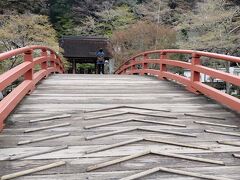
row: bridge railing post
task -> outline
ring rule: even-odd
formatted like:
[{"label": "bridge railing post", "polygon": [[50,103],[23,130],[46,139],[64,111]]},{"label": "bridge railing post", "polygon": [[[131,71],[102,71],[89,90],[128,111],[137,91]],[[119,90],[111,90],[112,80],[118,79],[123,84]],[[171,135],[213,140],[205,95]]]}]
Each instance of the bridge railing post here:
[{"label": "bridge railing post", "polygon": [[132,75],[134,70],[135,72],[136,68],[136,67],[134,63],[135,63],[135,58],[134,58],[130,61],[131,65],[131,73]]},{"label": "bridge railing post", "polygon": [[158,79],[164,80],[164,78],[163,73],[167,71],[166,63],[165,65],[162,60],[165,59],[166,59],[167,55],[167,53],[165,52],[160,52],[160,64],[159,62],[160,67],[160,71],[158,77]]},{"label": "bridge railing post", "polygon": [[[47,73],[47,69],[48,65],[47,64],[47,60],[43,62],[41,64],[41,68],[42,70],[46,70],[46,76],[45,76],[46,78],[48,74]],[[48,57],[47,50],[46,49],[42,49],[41,56],[46,57],[46,60]]]},{"label": "bridge railing post", "polygon": [[31,69],[28,70],[24,75],[24,79],[27,80],[33,80],[33,67],[34,69],[33,64],[33,60],[32,51],[28,51],[24,53],[24,62],[31,62],[32,64]]},{"label": "bridge railing post", "polygon": [[200,72],[196,71],[195,72],[195,67],[196,65],[200,65],[201,64],[200,55],[196,54],[197,53],[192,53],[191,70],[191,84],[190,88],[188,85],[187,89],[192,92],[196,94],[198,94],[197,90],[195,89],[194,84],[195,82],[199,82],[200,80]]},{"label": "bridge railing post", "polygon": [[[34,67],[33,60],[33,52],[34,51],[30,50],[24,53],[24,62],[31,62],[31,67],[24,75],[24,80],[28,80],[33,81],[33,77],[34,71],[33,73],[34,69],[33,71]],[[34,90],[35,86],[34,84],[33,84],[29,92],[30,93]]]},{"label": "bridge railing post", "polygon": [[142,67],[140,75],[145,75],[144,70],[148,69],[148,63],[146,62],[148,58],[147,54],[144,54],[143,56],[143,60]]},{"label": "bridge railing post", "polygon": [[[51,52],[50,57],[51,61],[50,62],[50,66],[54,68],[55,69],[56,69],[56,65],[55,60],[56,56],[54,52]],[[55,75],[55,70],[54,73]]]}]

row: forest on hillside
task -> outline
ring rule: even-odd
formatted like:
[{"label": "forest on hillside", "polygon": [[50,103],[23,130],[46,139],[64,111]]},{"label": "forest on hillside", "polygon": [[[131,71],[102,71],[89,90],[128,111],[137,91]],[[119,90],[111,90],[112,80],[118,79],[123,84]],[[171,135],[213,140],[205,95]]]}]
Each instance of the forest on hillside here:
[{"label": "forest on hillside", "polygon": [[[2,52],[32,44],[48,45],[59,52],[58,41],[60,37],[67,35],[92,36],[101,36],[110,38],[113,46],[113,55],[119,64],[128,57],[139,52],[150,49],[178,48],[200,50],[240,56],[240,1],[236,0],[0,0],[0,52]],[[10,63],[0,63],[0,71],[9,69],[15,65],[17,60]]]}]

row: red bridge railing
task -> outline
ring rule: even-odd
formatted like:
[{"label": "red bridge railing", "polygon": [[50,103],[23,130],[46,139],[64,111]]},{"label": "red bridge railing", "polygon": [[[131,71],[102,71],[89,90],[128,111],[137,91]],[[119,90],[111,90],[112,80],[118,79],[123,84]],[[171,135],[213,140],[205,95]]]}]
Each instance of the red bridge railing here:
[{"label": "red bridge railing", "polygon": [[[129,74],[152,75],[156,76],[160,79],[168,79],[177,81],[186,86],[188,90],[195,93],[199,92],[225,105],[238,112],[240,112],[240,99],[237,98],[223,92],[205,84],[200,81],[200,74],[205,74],[211,77],[216,78],[235,85],[240,87],[240,76],[233,75],[219,70],[217,70],[201,65],[201,57],[205,57],[217,59],[227,61],[233,62],[240,63],[240,58],[231,56],[212,53],[198,51],[186,50],[177,50],[171,49],[169,50],[163,50],[149,51],[141,53],[129,59],[123,64],[119,67],[115,74]],[[190,70],[191,72],[191,79],[178,74],[169,71],[169,66],[174,67],[178,67]],[[191,56],[191,62],[186,62],[175,60],[169,59],[169,56],[173,54],[183,54]],[[159,66],[159,70],[149,68],[150,63],[151,64]],[[159,58],[150,58],[155,56]]]},{"label": "red bridge railing", "polygon": [[[59,56],[51,49],[47,47],[41,46],[28,46],[26,47],[17,49],[7,52],[0,54],[0,62],[6,60],[6,61],[13,57],[19,56],[23,56],[23,62],[17,66],[4,73],[0,75],[0,91],[2,91],[16,80],[23,77],[23,80],[16,88],[0,101],[0,132],[4,126],[4,121],[8,116],[11,112],[23,98],[27,94],[34,90],[36,84],[42,79],[47,76],[51,73],[55,72],[62,73],[64,72],[64,67],[62,62]],[[36,65],[38,65],[39,70],[34,73]],[[34,58],[34,56],[40,53],[40,56]]]}]

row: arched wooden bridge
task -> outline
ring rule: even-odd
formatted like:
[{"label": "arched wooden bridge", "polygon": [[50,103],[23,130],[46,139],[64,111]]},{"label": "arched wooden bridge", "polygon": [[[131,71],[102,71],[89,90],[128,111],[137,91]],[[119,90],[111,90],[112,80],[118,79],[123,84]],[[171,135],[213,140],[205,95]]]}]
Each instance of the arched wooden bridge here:
[{"label": "arched wooden bridge", "polygon": [[[240,86],[240,77],[205,67],[201,65],[201,57],[208,57],[240,63],[240,58],[229,56],[203,52],[184,50],[165,50],[146,52],[140,54],[128,60],[117,70],[115,75],[77,75],[63,74],[64,68],[60,59],[54,51],[48,48],[40,46],[31,46],[0,54],[0,61],[7,61],[14,56],[23,56],[25,62],[1,75],[0,76],[0,91],[4,89],[17,79],[21,78],[24,80],[13,91],[0,102],[0,124],[3,129],[0,135],[0,173],[1,179],[49,179],[53,180],[66,179],[93,179],[97,180],[118,179],[139,179],[194,180],[201,179],[224,180],[240,180],[240,174],[240,100],[210,87],[200,82],[200,73]],[[192,75],[190,79],[169,71],[168,65],[190,69]],[[170,54],[189,54],[192,58],[191,62],[183,62],[170,59]],[[154,64],[156,69],[149,69],[150,65]],[[130,75],[138,74],[143,76]]]}]

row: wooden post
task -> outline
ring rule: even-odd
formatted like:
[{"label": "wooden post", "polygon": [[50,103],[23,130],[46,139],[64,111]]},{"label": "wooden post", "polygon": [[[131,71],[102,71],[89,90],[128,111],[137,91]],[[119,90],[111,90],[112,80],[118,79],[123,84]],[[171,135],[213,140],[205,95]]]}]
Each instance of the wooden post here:
[{"label": "wooden post", "polygon": [[[29,69],[24,75],[24,79],[27,80],[33,80],[33,68],[34,68],[32,64],[30,71]],[[24,57],[24,61],[27,62],[33,62],[32,51],[27,51],[26,53],[25,51]]]},{"label": "wooden post", "polygon": [[143,75],[141,76],[145,75],[144,70],[148,69],[148,63],[146,62],[147,60],[147,54],[144,54],[143,57],[144,57],[142,65],[142,67],[140,75]]},{"label": "wooden post", "polygon": [[[135,74],[132,72],[136,70],[136,68],[135,64],[133,65],[131,65],[131,69],[131,74]],[[133,58],[130,62],[131,64],[134,63],[135,63],[135,62],[135,58]]]},{"label": "wooden post", "polygon": [[74,58],[72,62],[72,67],[73,71],[72,74],[76,74],[76,62]]},{"label": "wooden post", "polygon": [[168,71],[167,70],[166,64],[163,64],[162,60],[165,59],[166,59],[167,55],[166,52],[161,52],[160,55],[160,71],[158,77],[158,79],[164,80],[164,72]]},{"label": "wooden post", "polygon": [[199,82],[200,80],[200,72],[194,70],[196,65],[200,65],[201,63],[200,59],[200,55],[199,55],[195,53],[192,54],[191,71],[191,85],[186,88],[187,89],[191,92],[196,93],[194,94],[199,94],[195,88],[194,85],[195,82]]},{"label": "wooden post", "polygon": [[[28,80],[33,81],[33,71],[34,65],[33,61],[32,50],[25,52],[24,57],[24,62],[31,62],[31,69],[28,70],[24,75],[24,80]],[[31,88],[28,93],[28,94],[32,94],[30,93],[35,89],[35,85],[33,82]]]},{"label": "wooden post", "polygon": [[[41,64],[41,68],[42,70],[46,70],[46,76],[45,77],[49,76],[48,75],[47,71],[47,67],[48,65],[47,64],[48,60],[47,60],[42,63]],[[42,56],[47,58],[48,55],[46,49],[42,49],[41,57]]]}]

